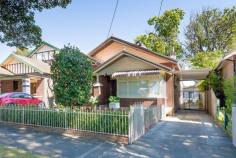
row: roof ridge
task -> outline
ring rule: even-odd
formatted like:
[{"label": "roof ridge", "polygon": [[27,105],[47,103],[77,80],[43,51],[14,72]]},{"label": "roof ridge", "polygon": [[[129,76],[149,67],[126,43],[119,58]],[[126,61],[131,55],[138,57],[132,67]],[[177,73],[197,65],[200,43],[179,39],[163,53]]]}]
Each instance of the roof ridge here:
[{"label": "roof ridge", "polygon": [[100,44],[94,49],[87,54],[90,55],[90,56],[94,54],[96,50],[99,50],[97,49],[101,48],[107,43],[111,41],[116,41],[127,44],[128,45],[132,46],[136,48],[141,49],[150,53],[154,55],[159,56],[172,61],[173,62],[177,63],[177,60],[171,58],[167,56],[161,54],[157,52],[155,52],[141,46],[139,46],[135,44],[130,42],[114,36],[111,36],[108,38]]}]

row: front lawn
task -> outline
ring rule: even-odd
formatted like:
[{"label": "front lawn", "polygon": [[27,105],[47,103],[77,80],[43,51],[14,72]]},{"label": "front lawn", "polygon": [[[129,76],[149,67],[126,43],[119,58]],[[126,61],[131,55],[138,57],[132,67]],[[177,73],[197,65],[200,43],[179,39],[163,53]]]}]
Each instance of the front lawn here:
[{"label": "front lawn", "polygon": [[13,147],[11,147],[0,145],[0,158],[47,158],[44,156],[36,155],[20,149]]}]

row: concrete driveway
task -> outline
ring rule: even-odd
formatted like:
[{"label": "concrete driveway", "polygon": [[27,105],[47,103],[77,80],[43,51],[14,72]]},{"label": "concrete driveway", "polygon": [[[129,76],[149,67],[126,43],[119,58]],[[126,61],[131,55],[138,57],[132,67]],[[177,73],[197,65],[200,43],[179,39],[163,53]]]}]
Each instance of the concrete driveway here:
[{"label": "concrete driveway", "polygon": [[187,158],[191,157],[202,158],[216,157],[232,158],[236,158],[236,148],[233,147],[231,142],[228,137],[226,137],[222,130],[217,127],[205,113],[193,112],[189,113],[181,112],[175,117],[170,117],[154,126],[146,135],[134,143],[135,144],[125,146],[117,144],[96,139],[86,138],[72,138],[55,134],[34,132],[23,129],[18,129],[7,126],[0,126],[0,144],[20,148],[31,152],[53,157],[59,157],[74,158],[79,157],[83,158],[86,157],[90,158],[97,157],[136,157],[145,158],[149,157],[153,158]]}]

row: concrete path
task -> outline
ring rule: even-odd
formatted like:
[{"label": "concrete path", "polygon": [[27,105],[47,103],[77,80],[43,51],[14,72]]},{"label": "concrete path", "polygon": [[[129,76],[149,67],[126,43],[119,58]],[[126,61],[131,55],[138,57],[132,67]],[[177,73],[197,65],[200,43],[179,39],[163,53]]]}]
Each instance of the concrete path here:
[{"label": "concrete path", "polygon": [[175,117],[170,117],[154,126],[146,135],[131,145],[125,146],[96,139],[84,138],[71,138],[69,137],[46,133],[41,133],[30,131],[23,129],[17,129],[5,126],[0,126],[0,144],[16,147],[29,151],[51,157],[80,158],[106,157],[109,158],[122,157],[159,158],[191,158],[189,157],[198,158],[208,158],[212,157],[221,158],[236,158],[236,148],[233,147],[231,141],[225,135],[211,120],[205,113],[193,112],[189,113],[181,112]]}]

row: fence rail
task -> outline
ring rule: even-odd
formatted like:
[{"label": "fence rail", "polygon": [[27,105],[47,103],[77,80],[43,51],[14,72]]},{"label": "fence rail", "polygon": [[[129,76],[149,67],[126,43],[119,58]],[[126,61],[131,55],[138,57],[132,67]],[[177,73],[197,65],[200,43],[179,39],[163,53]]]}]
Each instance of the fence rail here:
[{"label": "fence rail", "polygon": [[129,110],[119,109],[121,110],[103,110],[99,109],[95,110],[87,111],[71,109],[44,109],[36,107],[12,106],[0,106],[0,122],[5,122],[36,126],[57,128],[74,130],[79,131],[93,132],[97,133],[115,135],[128,137],[130,143],[131,143],[146,133],[151,126],[159,121],[161,117],[161,107],[157,106],[145,107],[139,104],[131,106]]},{"label": "fence rail", "polygon": [[0,122],[8,122],[21,124],[56,128],[69,129],[80,131],[97,132],[95,133],[110,134],[115,135],[128,136],[128,112],[123,110],[114,111],[112,110],[101,110],[85,111],[81,111],[69,109],[65,110],[51,109],[44,109],[33,107],[0,107]]}]

